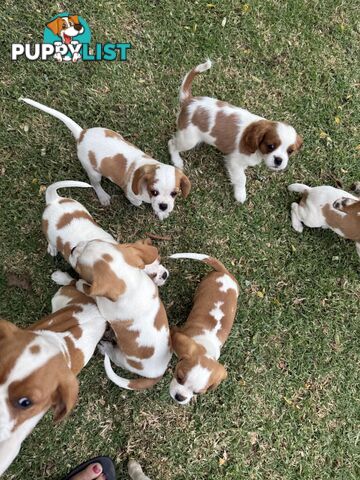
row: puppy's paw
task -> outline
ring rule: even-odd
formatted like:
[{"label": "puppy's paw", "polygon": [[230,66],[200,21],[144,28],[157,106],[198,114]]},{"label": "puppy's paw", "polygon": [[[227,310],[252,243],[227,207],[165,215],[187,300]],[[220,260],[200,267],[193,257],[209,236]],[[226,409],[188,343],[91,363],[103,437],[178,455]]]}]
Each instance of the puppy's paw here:
[{"label": "puppy's paw", "polygon": [[243,204],[246,200],[247,196],[246,195],[246,190],[242,188],[236,187],[234,189],[234,194],[236,201]]},{"label": "puppy's paw", "polygon": [[51,278],[56,284],[61,285],[68,285],[74,280],[68,273],[58,270],[54,272],[53,272],[51,276]]},{"label": "puppy's paw", "polygon": [[343,197],[337,200],[333,203],[333,207],[338,210],[343,211],[345,207],[346,207],[358,201],[348,197]]},{"label": "puppy's paw", "polygon": [[49,243],[47,249],[47,251],[51,256],[56,257],[58,252],[57,248]]},{"label": "puppy's paw", "polygon": [[101,204],[101,205],[106,207],[110,205],[111,201],[111,196],[105,192],[104,192],[99,195],[98,196],[99,200]]}]

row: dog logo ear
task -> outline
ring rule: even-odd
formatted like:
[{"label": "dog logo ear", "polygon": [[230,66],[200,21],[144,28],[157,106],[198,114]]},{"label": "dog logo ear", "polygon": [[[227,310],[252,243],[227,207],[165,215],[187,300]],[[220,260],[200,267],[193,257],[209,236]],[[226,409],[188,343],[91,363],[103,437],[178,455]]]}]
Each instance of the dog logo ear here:
[{"label": "dog logo ear", "polygon": [[52,398],[54,414],[54,421],[57,422],[61,420],[68,415],[75,405],[77,401],[79,388],[77,379],[70,369],[66,369],[68,370],[64,378],[60,381],[57,389]]},{"label": "dog logo ear", "polygon": [[76,25],[80,23],[79,20],[79,19],[78,15],[71,15],[73,16],[69,16],[69,20],[70,20]]},{"label": "dog logo ear", "polygon": [[59,35],[60,32],[62,28],[62,19],[59,17],[58,17],[46,25],[55,35]]}]

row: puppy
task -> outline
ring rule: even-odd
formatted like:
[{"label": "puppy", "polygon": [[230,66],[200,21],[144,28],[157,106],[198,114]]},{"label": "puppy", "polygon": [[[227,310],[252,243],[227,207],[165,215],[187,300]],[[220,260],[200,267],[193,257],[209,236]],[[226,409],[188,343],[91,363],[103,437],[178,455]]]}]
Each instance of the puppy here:
[{"label": "puppy", "polygon": [[295,230],[301,233],[303,230],[303,224],[312,228],[329,228],[339,235],[347,239],[355,241],[357,251],[360,257],[360,200],[356,197],[343,190],[328,186],[310,187],[303,184],[295,183],[288,186],[289,192],[297,192],[303,194],[299,204],[295,202],[291,204],[291,213],[292,225]]},{"label": "puppy", "polygon": [[193,97],[191,93],[191,85],[193,80],[198,74],[211,68],[211,61],[209,61],[194,68],[185,76],[180,89],[180,111],[177,118],[177,132],[168,144],[172,162],[178,168],[183,169],[183,161],[178,153],[193,149],[200,141],[214,146],[224,154],[226,167],[234,188],[234,193],[236,200],[242,203],[246,201],[246,181],[245,170],[264,161],[270,170],[279,171],[286,168],[290,155],[298,151],[303,142],[293,127],[281,122],[270,121],[228,103],[207,97]]},{"label": "puppy", "polygon": [[181,170],[169,165],[164,164],[150,157],[128,142],[119,134],[108,129],[100,128],[83,129],[67,116],[30,99],[21,98],[21,100],[60,119],[72,132],[77,142],[77,151],[79,160],[87,173],[101,204],[105,206],[110,204],[110,197],[103,189],[100,184],[102,176],[107,178],[123,189],[128,200],[135,206],[140,206],[142,202],[151,203],[153,210],[160,220],[167,218],[174,208],[175,199],[180,192],[185,199],[190,194],[191,183]]},{"label": "puppy", "polygon": [[26,329],[22,329],[7,321],[0,320],[0,475],[7,469],[19,452],[23,441],[49,409],[53,408],[55,421],[61,420],[75,407],[78,394],[78,383],[76,377],[92,356],[97,344],[104,334],[106,324],[97,307],[95,301],[77,290],[74,286],[75,282],[69,275],[56,271],[51,278],[59,284],[66,285],[59,289],[52,300],[52,309],[53,313]]},{"label": "puppy", "polygon": [[[95,240],[101,240],[104,242],[114,244],[118,250],[126,254],[130,253],[134,249],[140,251],[149,250],[153,257],[157,251],[156,248],[151,245],[151,239],[141,240],[132,244],[126,244],[120,245],[110,234],[106,232],[97,225],[90,214],[84,206],[73,199],[61,197],[57,194],[57,189],[69,187],[92,188],[89,184],[83,182],[71,181],[63,181],[50,185],[46,191],[46,207],[43,214],[42,223],[42,229],[48,241],[48,253],[55,257],[59,251],[64,257],[75,268],[74,264],[71,263],[71,253],[80,244]],[[157,285],[161,286],[165,283],[169,273],[166,268],[161,265],[158,253],[156,259],[150,264],[142,263],[141,266],[151,277]]]},{"label": "puppy", "polygon": [[235,318],[238,293],[238,283],[221,262],[216,259],[206,255],[189,253],[171,255],[170,258],[188,258],[201,261],[213,267],[214,271],[206,275],[199,284],[195,293],[192,309],[185,324],[179,328],[172,328],[171,335],[173,348],[178,358],[174,377],[170,385],[170,396],[181,405],[187,404],[195,394],[205,393],[206,391],[215,389],[227,376],[226,370],[218,361],[220,350],[229,335]]}]

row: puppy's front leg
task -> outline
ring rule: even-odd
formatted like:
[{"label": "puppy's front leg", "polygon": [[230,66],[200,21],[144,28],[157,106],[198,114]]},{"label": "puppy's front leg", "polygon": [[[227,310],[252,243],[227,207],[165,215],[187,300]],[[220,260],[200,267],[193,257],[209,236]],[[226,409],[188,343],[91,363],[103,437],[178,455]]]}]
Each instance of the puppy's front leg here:
[{"label": "puppy's front leg", "polygon": [[127,199],[129,200],[132,205],[137,206],[135,207],[141,206],[142,202],[143,201],[139,199],[132,194],[133,193],[127,192],[126,195]]},{"label": "puppy's front leg", "polygon": [[169,140],[168,145],[168,149],[171,157],[171,161],[175,167],[179,168],[179,169],[183,170],[184,166],[184,163],[182,159],[179,154],[179,152],[176,146],[176,136],[173,137],[173,138]]},{"label": "puppy's front leg", "polygon": [[293,202],[291,206],[291,215],[292,225],[295,230],[300,233],[304,232],[303,231],[303,226],[300,215],[299,210],[299,205],[295,202]]},{"label": "puppy's front leg", "polygon": [[238,202],[243,203],[246,201],[246,181],[245,168],[238,165],[238,159],[230,156],[225,158],[226,166],[230,179],[230,180],[234,187],[234,194],[235,198]]},{"label": "puppy's front leg", "polygon": [[357,242],[355,243],[357,252],[360,258],[360,242]]}]

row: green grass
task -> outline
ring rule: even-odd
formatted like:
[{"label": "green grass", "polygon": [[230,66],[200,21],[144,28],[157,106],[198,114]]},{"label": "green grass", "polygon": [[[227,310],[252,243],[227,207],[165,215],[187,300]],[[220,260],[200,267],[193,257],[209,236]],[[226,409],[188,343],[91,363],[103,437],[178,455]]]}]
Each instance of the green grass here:
[{"label": "green grass", "polygon": [[[174,130],[179,81],[188,70],[209,56],[214,62],[213,68],[195,81],[194,93],[216,96],[264,116],[292,123],[305,139],[304,147],[283,174],[273,174],[261,167],[248,171],[248,202],[243,206],[236,205],[218,151],[204,146],[184,155],[194,189],[186,201],[179,200],[171,218],[160,224],[148,206],[133,208],[116,186],[105,180],[105,189],[114,196],[111,208],[103,209],[92,192],[73,189],[70,194],[84,203],[100,224],[123,241],[133,241],[148,232],[171,236],[171,242],[158,242],[162,255],[189,250],[216,255],[236,274],[241,287],[237,319],[221,358],[230,375],[217,391],[201,397],[185,408],[175,405],[168,392],[172,369],[153,390],[140,393],[121,391],[106,379],[99,353],[80,375],[80,396],[78,406],[68,420],[54,427],[50,413],[38,426],[3,479],[61,478],[70,467],[98,453],[114,457],[121,478],[126,478],[127,457],[138,457],[152,479],[310,479],[358,479],[360,475],[359,442],[359,262],[354,245],[327,231],[305,230],[302,236],[292,230],[289,217],[290,196],[285,187],[296,180],[315,185],[342,182],[345,188],[360,177],[357,128],[359,123],[358,72],[359,33],[358,2],[289,0],[224,1],[94,1],[83,2],[73,13],[83,16],[92,28],[93,42],[122,41],[134,44],[127,63],[107,62],[59,65],[55,62],[9,61],[11,42],[41,42],[43,25],[58,12],[58,2],[27,1],[26,7],[7,0],[2,5],[0,30],[2,34],[0,164],[1,316],[25,327],[50,311],[50,301],[57,288],[50,282],[51,271],[66,264],[50,259],[39,225],[45,201],[39,187],[64,179],[88,179],[76,158],[74,142],[69,131],[54,118],[16,101],[22,94],[65,112],[84,127],[104,126],[121,132],[127,139],[164,162],[168,162],[167,142]],[[165,261],[172,275],[161,291],[171,325],[185,321],[196,285],[207,269],[200,264]],[[32,292],[6,286],[6,272],[31,275]]]}]

